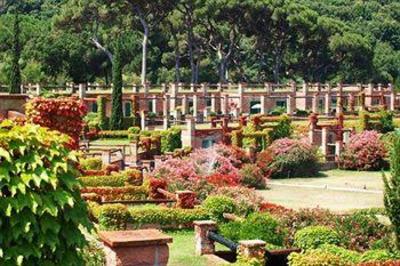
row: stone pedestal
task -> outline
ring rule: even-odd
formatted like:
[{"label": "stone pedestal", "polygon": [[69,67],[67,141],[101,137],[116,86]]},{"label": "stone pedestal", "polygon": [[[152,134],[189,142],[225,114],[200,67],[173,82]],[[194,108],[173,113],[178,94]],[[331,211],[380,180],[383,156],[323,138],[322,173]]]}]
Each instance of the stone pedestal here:
[{"label": "stone pedestal", "polygon": [[215,252],[215,248],[214,241],[210,240],[208,237],[208,232],[216,230],[217,224],[216,226],[216,222],[212,221],[195,221],[194,224],[195,230],[196,252],[197,255],[214,254]]},{"label": "stone pedestal", "polygon": [[172,238],[164,234],[157,230],[151,229],[147,230],[124,231],[106,232],[99,232],[99,237],[105,243],[106,266],[151,266],[155,265],[162,266],[166,266],[169,258],[169,249],[167,244],[172,242]]},{"label": "stone pedestal", "polygon": [[245,259],[249,259],[249,260],[254,258],[261,262],[261,266],[265,264],[265,248],[266,242],[265,242],[261,240],[246,240],[242,241],[239,241],[239,246],[238,251],[239,255]]}]

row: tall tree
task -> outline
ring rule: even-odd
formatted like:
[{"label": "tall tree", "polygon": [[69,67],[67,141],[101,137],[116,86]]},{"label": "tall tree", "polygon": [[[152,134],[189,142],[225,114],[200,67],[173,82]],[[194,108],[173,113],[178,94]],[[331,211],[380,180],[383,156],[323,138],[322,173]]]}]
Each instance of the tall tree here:
[{"label": "tall tree", "polygon": [[110,130],[117,130],[122,129],[123,117],[122,93],[123,85],[122,69],[123,69],[121,54],[122,54],[121,44],[121,40],[119,38],[116,42],[114,54],[113,58],[112,71],[113,84],[112,93],[112,108],[110,122]]},{"label": "tall tree", "polygon": [[15,94],[21,93],[21,73],[20,64],[19,62],[21,57],[20,30],[20,18],[18,13],[18,9],[16,9],[15,12],[13,26],[13,31],[12,54],[12,63],[10,75],[9,90],[10,93]]}]

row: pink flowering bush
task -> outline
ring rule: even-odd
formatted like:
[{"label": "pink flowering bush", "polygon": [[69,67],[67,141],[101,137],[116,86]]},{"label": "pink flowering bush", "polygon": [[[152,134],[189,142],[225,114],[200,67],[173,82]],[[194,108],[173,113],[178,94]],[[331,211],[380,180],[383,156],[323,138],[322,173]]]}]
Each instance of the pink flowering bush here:
[{"label": "pink flowering bush", "polygon": [[154,177],[166,180],[171,191],[182,190],[188,189],[197,193],[200,199],[204,199],[215,187],[228,186],[236,186],[240,184],[241,176],[238,168],[233,165],[240,165],[241,161],[236,158],[233,153],[228,153],[226,147],[218,145],[216,147],[205,149],[199,149],[194,152],[188,157],[180,159],[177,158],[171,159],[161,162],[151,174]]},{"label": "pink flowering bush", "polygon": [[264,151],[258,156],[257,165],[261,168],[264,173],[269,173],[272,178],[280,178],[303,177],[313,176],[317,174],[319,170],[319,161],[317,149],[312,146],[305,140],[298,140],[286,138],[275,140],[270,147]]},{"label": "pink flowering bush", "polygon": [[379,170],[386,167],[387,163],[385,160],[386,155],[386,151],[384,143],[380,139],[380,137],[377,131],[365,131],[361,133],[353,135],[350,139],[348,144],[345,147],[339,159],[339,167],[343,169],[356,170]]}]

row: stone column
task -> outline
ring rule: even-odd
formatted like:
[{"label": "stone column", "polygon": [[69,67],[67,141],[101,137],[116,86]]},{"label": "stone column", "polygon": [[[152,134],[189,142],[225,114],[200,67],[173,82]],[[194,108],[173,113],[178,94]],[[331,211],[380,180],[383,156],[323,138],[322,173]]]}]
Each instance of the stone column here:
[{"label": "stone column", "polygon": [[261,113],[262,115],[266,115],[267,113],[267,96],[263,95],[260,96]]},{"label": "stone column", "polygon": [[158,96],[154,95],[152,101],[152,109],[151,111],[156,114],[157,114],[157,97]]},{"label": "stone column", "polygon": [[182,114],[185,115],[188,113],[188,109],[187,96],[185,93],[182,98]]},{"label": "stone column", "polygon": [[238,88],[239,104],[239,112],[242,113],[244,108],[243,109],[244,99],[244,85],[241,83],[238,84]]},{"label": "stone column", "polygon": [[175,83],[171,83],[170,86],[171,90],[170,107],[170,112],[174,111],[176,108],[177,99],[178,91],[178,85]]},{"label": "stone column", "polygon": [[374,89],[373,84],[369,83],[371,84],[368,84],[368,86],[366,90],[365,97],[365,107],[367,108],[372,107],[373,101],[373,93]]},{"label": "stone column", "polygon": [[335,157],[338,158],[339,158],[340,155],[342,151],[343,147],[343,141],[341,140],[337,140],[335,143]]},{"label": "stone column", "polygon": [[191,82],[190,87],[191,92],[195,93],[196,91],[196,84],[192,83]]},{"label": "stone column", "polygon": [[83,83],[79,84],[79,89],[78,94],[80,99],[84,99],[86,96],[86,88],[85,84],[81,84]]},{"label": "stone column", "polygon": [[132,92],[134,93],[138,93],[139,91],[138,92],[138,88],[137,84],[134,83],[132,86]]},{"label": "stone column", "polygon": [[343,87],[341,83],[338,83],[337,86],[337,91],[338,89],[337,96],[336,113],[337,114],[343,113]]},{"label": "stone column", "polygon": [[329,155],[327,154],[328,152],[328,128],[324,127],[322,128],[321,139],[321,150],[323,155],[325,156]]},{"label": "stone column", "polygon": [[325,96],[325,115],[329,115],[331,110],[330,111],[331,107],[331,88],[330,84],[328,84],[326,85],[327,89]]},{"label": "stone column", "polygon": [[194,223],[195,231],[196,253],[197,255],[214,254],[215,252],[215,248],[214,241],[210,240],[208,237],[208,232],[216,230],[217,225],[216,222],[212,221],[195,221]]},{"label": "stone column", "polygon": [[316,114],[320,113],[319,112],[318,108],[319,104],[319,94],[318,93],[314,94],[314,95],[312,99],[312,112]]},{"label": "stone column", "polygon": [[106,256],[106,266],[121,266],[144,265],[148,265],[167,266],[169,257],[169,250],[168,243],[172,243],[172,238],[155,229],[148,229],[146,230],[123,231],[105,232],[99,232],[99,236],[104,244],[104,249]]},{"label": "stone column", "polygon": [[229,114],[229,107],[228,109],[229,101],[229,96],[228,94],[224,94],[223,97],[223,102],[222,106],[221,110],[222,108],[222,113],[225,115]]},{"label": "stone column", "polygon": [[198,97],[197,95],[193,95],[193,116],[196,122],[197,122],[198,114]]},{"label": "stone column", "polygon": [[145,111],[142,110],[140,113],[141,121],[141,128],[142,130],[146,130],[146,115]]},{"label": "stone column", "polygon": [[266,242],[265,242],[261,240],[242,240],[244,241],[239,241],[239,245],[238,252],[241,257],[248,260],[255,259],[263,265],[265,265],[265,252],[266,252],[265,248]]},{"label": "stone column", "polygon": [[390,111],[395,111],[396,105],[396,93],[394,89],[392,84],[389,83],[388,86],[388,88],[390,92]]},{"label": "stone column", "polygon": [[103,151],[102,154],[102,165],[105,166],[109,165],[111,162],[111,156],[109,151]]},{"label": "stone column", "polygon": [[167,93],[168,89],[167,88],[167,84],[163,83],[161,85],[161,91],[163,94]]},{"label": "stone column", "polygon": [[294,103],[293,105],[294,99],[293,95],[289,94],[287,97],[287,114],[289,115],[293,115],[295,108]]},{"label": "stone column", "polygon": [[39,96],[41,92],[41,87],[39,83],[37,83],[36,86],[36,95]]},{"label": "stone column", "polygon": [[216,103],[216,96],[217,95],[213,94],[211,96],[211,112],[217,112]]}]

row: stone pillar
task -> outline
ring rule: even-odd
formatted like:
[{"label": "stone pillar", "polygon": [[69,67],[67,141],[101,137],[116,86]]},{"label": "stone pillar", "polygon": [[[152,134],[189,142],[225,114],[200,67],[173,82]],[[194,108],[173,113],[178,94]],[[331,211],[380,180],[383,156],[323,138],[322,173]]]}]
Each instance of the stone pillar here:
[{"label": "stone pillar", "polygon": [[396,105],[396,93],[394,89],[392,84],[389,83],[388,86],[388,88],[390,92],[390,109],[388,110],[392,111],[395,111]]},{"label": "stone pillar", "polygon": [[243,103],[244,105],[244,85],[241,83],[238,84],[238,88],[239,104],[239,112],[242,113],[244,112]]},{"label": "stone pillar", "polygon": [[265,242],[261,240],[242,240],[244,241],[239,241],[238,254],[239,255],[243,258],[247,260],[255,259],[262,264],[259,265],[265,265],[265,252],[266,252],[265,248],[266,242]]},{"label": "stone pillar", "polygon": [[192,83],[191,82],[190,87],[191,92],[195,93],[196,91],[196,84]]},{"label": "stone pillar", "polygon": [[198,114],[198,97],[197,95],[193,95],[193,116],[196,122],[197,122]]},{"label": "stone pillar", "polygon": [[169,116],[169,108],[170,96],[168,95],[164,95],[163,104],[163,116],[168,118]]},{"label": "stone pillar", "polygon": [[163,120],[163,130],[168,130],[169,126],[169,118],[168,117],[164,117]]},{"label": "stone pillar", "polygon": [[289,115],[293,115],[295,109],[294,100],[294,99],[293,95],[289,94],[287,97],[287,114]]},{"label": "stone pillar", "polygon": [[182,98],[182,114],[185,115],[188,113],[188,108],[187,95],[184,94]]},{"label": "stone pillar", "polygon": [[215,248],[214,241],[210,240],[208,237],[208,232],[216,230],[217,225],[216,222],[212,221],[195,221],[194,224],[195,231],[196,253],[197,255],[214,254],[215,252]]},{"label": "stone pillar", "polygon": [[208,92],[208,85],[206,83],[202,83],[201,86],[201,90],[204,95],[206,95]]},{"label": "stone pillar", "polygon": [[138,88],[137,84],[134,83],[132,86],[132,92],[134,93],[138,93],[139,91],[138,92]]},{"label": "stone pillar", "polygon": [[266,115],[267,113],[267,96],[263,95],[260,96],[261,113],[262,115]]},{"label": "stone pillar", "polygon": [[111,162],[111,156],[109,151],[103,151],[102,154],[102,165],[105,166],[109,165]]},{"label": "stone pillar", "polygon": [[337,96],[336,113],[337,114],[343,113],[343,87],[341,83],[338,83],[337,86],[337,91],[338,89]]},{"label": "stone pillar", "polygon": [[312,99],[312,112],[316,114],[320,113],[319,112],[318,108],[319,104],[319,94],[318,93],[314,94],[314,95]]},{"label": "stone pillar", "polygon": [[337,140],[335,143],[335,157],[338,158],[339,158],[340,155],[342,151],[343,147],[343,141],[341,140]]},{"label": "stone pillar", "polygon": [[37,83],[36,86],[36,95],[39,96],[41,92],[41,87],[39,83]]},{"label": "stone pillar", "polygon": [[161,91],[163,94],[167,93],[168,89],[167,88],[167,84],[163,83],[161,85]]},{"label": "stone pillar", "polygon": [[103,232],[99,232],[99,236],[104,245],[104,249],[106,256],[106,266],[121,266],[144,265],[148,265],[167,266],[169,257],[169,250],[168,243],[172,243],[172,238],[155,229],[148,229],[146,230],[125,231]]},{"label": "stone pillar", "polygon": [[368,86],[366,90],[365,97],[365,107],[367,108],[372,107],[373,101],[373,92],[374,88],[372,83],[368,84]]},{"label": "stone pillar", "polygon": [[322,128],[321,139],[321,150],[323,155],[325,156],[329,155],[327,154],[328,152],[328,128],[324,127]]},{"label": "stone pillar", "polygon": [[325,115],[329,115],[331,110],[330,111],[331,107],[331,88],[330,84],[325,85],[327,86],[327,90],[325,96]]},{"label": "stone pillar", "polygon": [[142,130],[146,130],[146,115],[145,111],[142,110],[140,113],[141,121],[141,128]]},{"label": "stone pillar", "polygon": [[83,83],[79,84],[79,89],[78,94],[80,99],[84,99],[86,96],[86,89],[85,84],[81,84]]},{"label": "stone pillar", "polygon": [[225,115],[229,114],[229,106],[228,108],[229,102],[229,96],[228,94],[224,94],[223,96],[223,100],[222,109],[221,107],[223,115]]},{"label": "stone pillar", "polygon": [[157,97],[158,96],[154,95],[152,101],[152,109],[151,111],[156,114],[157,114]]},{"label": "stone pillar", "polygon": [[271,95],[272,93],[272,87],[270,83],[264,83],[264,88],[267,95]]},{"label": "stone pillar", "polygon": [[170,107],[170,112],[174,111],[176,108],[177,99],[178,91],[178,85],[175,83],[171,83],[170,86],[171,90]]},{"label": "stone pillar", "polygon": [[215,112],[213,113],[217,112],[216,103],[216,96],[217,95],[213,94],[211,96],[211,112]]}]

